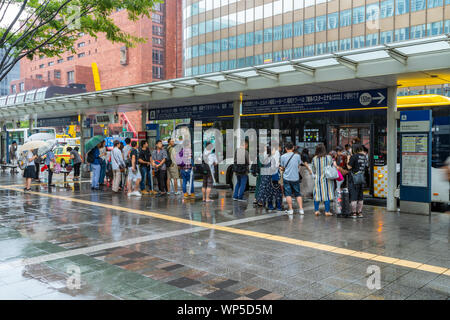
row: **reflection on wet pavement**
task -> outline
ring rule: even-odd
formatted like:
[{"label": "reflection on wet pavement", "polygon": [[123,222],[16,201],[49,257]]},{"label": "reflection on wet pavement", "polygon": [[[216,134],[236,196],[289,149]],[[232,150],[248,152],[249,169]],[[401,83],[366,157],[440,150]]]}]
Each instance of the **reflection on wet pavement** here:
[{"label": "reflection on wet pavement", "polygon": [[[270,213],[246,203],[232,201],[229,190],[217,190],[214,203],[203,204],[200,199],[185,201],[181,196],[129,198],[122,194],[112,194],[110,189],[91,192],[89,183],[75,183],[61,184],[50,192],[45,185],[34,186],[32,194],[4,188],[13,185],[20,190],[21,178],[2,173],[0,180],[0,299],[448,299],[450,294],[449,215],[433,213],[432,217],[387,213],[385,208],[366,206],[364,219],[352,220],[312,215],[312,201],[305,203],[305,217],[296,215],[292,218],[276,213]],[[381,289],[369,289],[367,268],[372,265],[380,266]],[[80,271],[80,288],[71,288],[74,266]],[[372,257],[391,257],[395,259],[378,261]],[[328,248],[340,248],[348,250],[334,251]]]}]

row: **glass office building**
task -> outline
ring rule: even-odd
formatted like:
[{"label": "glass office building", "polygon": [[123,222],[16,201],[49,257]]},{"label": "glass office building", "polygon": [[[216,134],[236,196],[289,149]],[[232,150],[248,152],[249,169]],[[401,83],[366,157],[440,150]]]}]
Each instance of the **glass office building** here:
[{"label": "glass office building", "polygon": [[184,76],[192,76],[208,73],[329,53],[437,35],[450,32],[450,0],[228,0],[185,0],[183,4],[184,56]]}]

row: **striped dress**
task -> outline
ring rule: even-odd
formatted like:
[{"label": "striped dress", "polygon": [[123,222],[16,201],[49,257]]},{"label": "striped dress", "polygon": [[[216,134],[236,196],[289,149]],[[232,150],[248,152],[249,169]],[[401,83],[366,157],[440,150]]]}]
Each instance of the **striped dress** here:
[{"label": "striped dress", "polygon": [[325,170],[324,172],[325,167],[333,164],[332,157],[328,155],[325,157],[320,157],[314,156],[311,163],[311,167],[312,171],[315,175],[314,181],[313,196],[314,201],[326,201],[333,200],[334,196],[334,191],[333,193],[334,186],[334,182],[329,180],[325,176]]}]

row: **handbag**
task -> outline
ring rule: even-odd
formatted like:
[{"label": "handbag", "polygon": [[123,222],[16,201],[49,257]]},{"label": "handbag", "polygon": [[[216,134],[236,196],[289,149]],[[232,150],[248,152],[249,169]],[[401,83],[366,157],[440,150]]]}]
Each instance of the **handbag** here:
[{"label": "handbag", "polygon": [[337,168],[333,166],[329,165],[331,166],[326,166],[324,172],[326,178],[332,180],[338,179],[339,178],[339,174]]},{"label": "handbag", "polygon": [[353,184],[357,185],[361,185],[365,183],[365,179],[364,172],[360,171],[356,172],[358,173],[351,173],[353,181]]}]

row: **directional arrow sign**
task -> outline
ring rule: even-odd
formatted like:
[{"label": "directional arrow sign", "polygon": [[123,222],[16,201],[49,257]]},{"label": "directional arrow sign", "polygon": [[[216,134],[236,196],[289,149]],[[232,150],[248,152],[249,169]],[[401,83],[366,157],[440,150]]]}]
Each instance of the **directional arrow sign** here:
[{"label": "directional arrow sign", "polygon": [[374,97],[373,100],[379,100],[377,104],[379,104],[384,101],[385,97],[382,93],[378,92],[376,93],[378,93],[378,97]]}]

